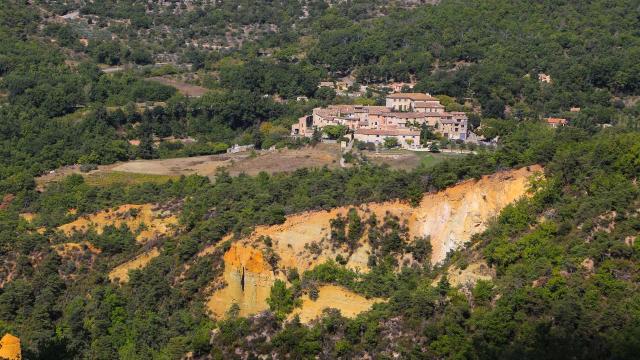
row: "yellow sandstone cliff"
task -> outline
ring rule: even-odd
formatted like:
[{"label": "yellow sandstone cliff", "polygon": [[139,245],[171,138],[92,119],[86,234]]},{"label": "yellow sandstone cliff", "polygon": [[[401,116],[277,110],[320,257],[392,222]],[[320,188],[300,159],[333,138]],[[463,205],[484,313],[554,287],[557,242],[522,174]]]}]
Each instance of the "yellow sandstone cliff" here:
[{"label": "yellow sandstone cliff", "polygon": [[[359,248],[349,256],[347,249],[334,249],[326,240],[329,236],[330,228],[329,221],[339,214],[345,215],[350,207],[342,207],[326,211],[310,212],[289,216],[283,224],[259,227],[248,237],[235,242],[224,256],[225,269],[221,288],[214,292],[207,304],[213,317],[223,317],[232,304],[237,303],[240,308],[240,315],[246,316],[268,309],[266,300],[269,296],[271,286],[276,279],[286,279],[283,269],[295,268],[301,273],[341,254],[348,259],[347,267],[359,271],[368,271],[367,263],[370,247],[363,238]],[[445,259],[447,252],[458,248],[471,239],[472,235],[483,231],[490,219],[494,217],[507,205],[526,195],[530,178],[535,172],[542,171],[538,165],[504,172],[482,177],[478,180],[469,180],[439,192],[425,195],[419,206],[414,208],[403,202],[370,203],[357,207],[362,216],[374,212],[380,220],[387,211],[408,222],[410,236],[430,236],[433,249],[431,261],[437,263]],[[334,301],[333,305],[345,314],[352,315],[368,310],[372,303],[358,298],[355,305],[350,304],[351,297],[346,297],[347,301]],[[264,257],[267,248],[261,240],[262,236],[269,236],[274,244],[270,247],[278,256],[277,271],[273,270]],[[306,321],[313,318],[315,313],[323,309],[322,305],[332,303],[328,297],[323,297],[323,304],[307,304],[316,310],[305,309],[304,303],[300,312]],[[339,293],[332,288],[328,292]]]}]

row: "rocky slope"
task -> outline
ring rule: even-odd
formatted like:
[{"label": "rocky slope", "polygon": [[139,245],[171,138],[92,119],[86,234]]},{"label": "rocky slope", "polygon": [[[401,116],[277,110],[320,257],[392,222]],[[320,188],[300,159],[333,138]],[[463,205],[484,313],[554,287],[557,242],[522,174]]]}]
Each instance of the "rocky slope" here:
[{"label": "rocky slope", "polygon": [[136,205],[126,204],[114,209],[105,210],[91,215],[83,216],[72,222],[61,226],[58,229],[69,235],[77,231],[82,232],[86,231],[93,226],[99,235],[107,225],[118,227],[124,224],[132,231],[139,231],[136,240],[141,243],[143,243],[169,233],[178,221],[177,217],[169,211],[165,211],[151,204]]},{"label": "rocky slope", "polygon": [[[367,262],[370,248],[365,238],[361,239],[358,247],[352,252],[345,248],[335,248],[329,243],[330,231],[330,221],[340,214],[345,215],[350,208],[344,207],[326,211],[310,212],[291,216],[281,225],[257,228],[252,235],[234,243],[224,256],[225,268],[223,279],[219,279],[208,305],[213,317],[222,317],[233,303],[240,306],[240,314],[244,316],[268,309],[267,301],[273,282],[277,279],[286,280],[285,269],[295,268],[301,273],[339,255],[347,259],[347,266],[358,271],[368,271]],[[507,205],[526,195],[530,177],[542,169],[537,166],[507,171],[484,177],[478,180],[470,180],[436,193],[426,194],[419,205],[415,208],[404,202],[371,203],[357,207],[358,212],[362,215],[373,213],[381,219],[388,212],[406,221],[411,238],[430,236],[432,248],[431,263],[438,263],[444,260],[448,252],[461,246],[475,234],[484,230],[489,220],[494,217]],[[359,312],[351,306],[342,313],[353,316]],[[361,311],[367,310],[372,304],[368,301],[360,301],[363,305]],[[303,312],[306,320],[312,318],[303,304]],[[335,302],[337,308],[349,301]],[[265,237],[271,238],[271,244],[266,245]]]}]

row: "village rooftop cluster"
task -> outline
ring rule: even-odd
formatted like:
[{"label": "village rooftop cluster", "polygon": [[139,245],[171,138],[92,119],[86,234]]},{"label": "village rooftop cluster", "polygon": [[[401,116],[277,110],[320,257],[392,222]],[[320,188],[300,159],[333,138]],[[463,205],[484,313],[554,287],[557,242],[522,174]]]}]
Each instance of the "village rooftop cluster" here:
[{"label": "village rooftop cluster", "polygon": [[422,126],[426,125],[434,132],[446,139],[466,141],[469,135],[468,118],[464,112],[446,112],[444,107],[439,100],[427,93],[394,93],[387,96],[385,106],[343,105],[332,105],[325,108],[315,108],[311,115],[301,117],[296,124],[292,125],[291,135],[301,137],[313,137],[314,133],[330,125],[340,125],[348,128],[353,135],[353,139],[363,142],[380,145],[388,138],[394,138],[401,147],[408,148],[416,148],[421,147],[420,135]]}]

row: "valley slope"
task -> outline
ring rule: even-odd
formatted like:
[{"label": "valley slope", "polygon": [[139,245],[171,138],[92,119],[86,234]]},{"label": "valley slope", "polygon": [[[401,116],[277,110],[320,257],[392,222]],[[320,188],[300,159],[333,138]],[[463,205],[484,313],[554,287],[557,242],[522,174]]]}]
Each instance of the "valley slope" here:
[{"label": "valley slope", "polygon": [[[259,227],[248,237],[234,242],[224,256],[225,269],[221,279],[216,280],[216,290],[209,300],[208,306],[214,317],[223,317],[232,304],[238,304],[242,317],[269,309],[266,299],[270,296],[271,287],[277,279],[287,281],[286,271],[293,268],[302,273],[339,256],[346,260],[347,267],[360,272],[367,272],[371,245],[363,235],[355,249],[350,249],[345,246],[336,247],[331,244],[331,220],[346,215],[351,207],[341,207],[326,211],[315,211],[289,216],[283,224]],[[389,215],[395,215],[406,224],[411,239],[429,237],[432,246],[431,263],[441,263],[450,251],[458,249],[475,234],[484,231],[488,222],[506,206],[527,195],[529,179],[542,169],[539,165],[514,170],[501,172],[483,177],[478,180],[469,180],[436,193],[426,194],[417,207],[411,207],[408,203],[399,201],[364,204],[356,208],[360,216],[375,214],[379,220]],[[410,254],[404,254],[400,263],[404,265],[412,265],[415,261]],[[371,304],[366,302],[365,311]]]}]

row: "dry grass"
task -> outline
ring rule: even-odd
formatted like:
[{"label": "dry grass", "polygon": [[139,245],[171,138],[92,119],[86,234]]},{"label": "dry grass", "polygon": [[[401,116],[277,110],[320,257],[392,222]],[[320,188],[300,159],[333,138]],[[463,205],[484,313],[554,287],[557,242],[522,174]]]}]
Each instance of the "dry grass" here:
[{"label": "dry grass", "polygon": [[319,168],[325,166],[332,168],[339,168],[340,149],[338,144],[319,144],[314,147],[307,147],[299,149],[280,149],[273,152],[263,152],[259,153],[254,157],[248,157],[239,161],[235,161],[228,169],[231,175],[236,175],[242,173],[250,175],[255,175],[263,171],[271,174],[279,172],[290,172],[302,168]]},{"label": "dry grass", "polygon": [[465,154],[447,153],[439,153],[419,152],[397,149],[399,150],[386,150],[378,153],[369,151],[365,151],[361,152],[374,164],[381,165],[385,164],[390,166],[391,168],[399,170],[412,170],[419,166],[423,166],[428,167],[433,166],[447,159],[463,156]]},{"label": "dry grass", "polygon": [[217,169],[231,164],[230,157],[222,155],[209,155],[203,156],[181,158],[146,160],[138,160],[117,164],[111,168],[111,172],[132,173],[140,175],[157,176],[171,176],[176,177],[182,175],[186,175],[197,174],[203,176],[209,176],[215,173]]},{"label": "dry grass", "polygon": [[153,183],[160,184],[165,183],[170,180],[175,180],[179,178],[178,176],[166,175],[159,175],[138,173],[119,171],[99,171],[86,175],[85,178],[86,183],[93,186],[108,186],[116,184],[122,184],[127,186],[145,183]]},{"label": "dry grass", "polygon": [[216,172],[221,168],[226,168],[232,176],[244,173],[251,175],[255,175],[263,171],[271,174],[279,172],[290,172],[302,168],[317,168],[325,166],[332,168],[339,167],[340,148],[338,144],[318,144],[317,146],[298,149],[282,149],[274,151],[245,152],[241,153],[165,159],[143,160],[138,160],[101,166],[96,170],[86,173],[81,173],[79,165],[66,166],[36,178],[36,182],[38,190],[44,190],[47,184],[59,181],[72,174],[79,174],[83,176],[88,184],[94,186],[107,186],[115,184],[134,185],[148,182],[155,183],[164,183],[172,179],[177,179],[183,175],[197,174],[201,176],[206,176],[213,180]]}]

